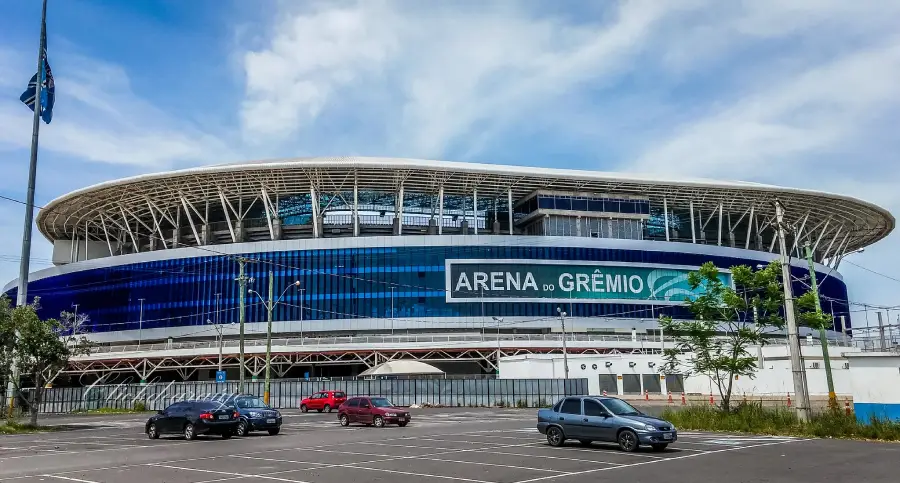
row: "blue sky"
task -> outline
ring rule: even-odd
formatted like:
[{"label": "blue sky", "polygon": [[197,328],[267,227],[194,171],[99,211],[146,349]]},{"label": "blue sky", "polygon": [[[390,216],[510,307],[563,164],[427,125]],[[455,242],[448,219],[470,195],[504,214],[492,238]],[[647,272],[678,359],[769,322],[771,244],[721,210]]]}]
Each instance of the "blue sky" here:
[{"label": "blue sky", "polygon": [[[900,213],[900,136],[896,136],[900,113],[900,0],[849,2],[842,0],[723,2],[714,0],[521,2],[313,1],[49,0],[48,51],[57,82],[57,102],[52,125],[42,127],[37,203],[92,183],[123,176],[220,162],[308,155],[379,155],[748,180],[855,195]],[[32,116],[17,99],[35,69],[41,0],[0,0],[0,194],[23,200]],[[843,263],[853,300],[886,305],[900,305],[900,283]],[[2,201],[0,211],[0,279],[16,276],[23,207]],[[848,260],[900,279],[900,235],[895,235]],[[38,235],[33,256],[35,269],[48,265],[51,247]]]}]

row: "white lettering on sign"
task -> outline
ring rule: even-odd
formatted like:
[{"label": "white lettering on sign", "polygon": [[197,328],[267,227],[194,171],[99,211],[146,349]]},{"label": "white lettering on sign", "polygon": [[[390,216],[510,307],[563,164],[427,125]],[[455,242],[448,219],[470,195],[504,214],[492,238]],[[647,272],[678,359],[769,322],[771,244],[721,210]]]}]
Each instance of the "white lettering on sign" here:
[{"label": "white lettering on sign", "polygon": [[483,272],[477,271],[472,273],[472,278],[470,279],[466,272],[461,272],[454,287],[454,291],[459,291],[463,289],[470,292],[475,291],[511,291],[532,290],[537,291],[538,287],[535,278],[531,272],[525,272],[524,281],[521,272]]},{"label": "white lettering on sign", "polygon": [[592,291],[598,293],[605,292],[604,285],[603,275],[599,270],[595,270],[591,277]]},{"label": "white lettering on sign", "polygon": [[641,277],[637,275],[633,275],[629,278],[628,283],[629,289],[636,294],[643,292],[644,288],[644,283]]},{"label": "white lettering on sign", "polygon": [[615,293],[621,292],[622,285],[620,284],[620,280],[621,280],[619,275],[614,275],[606,274],[606,289],[608,292]]}]

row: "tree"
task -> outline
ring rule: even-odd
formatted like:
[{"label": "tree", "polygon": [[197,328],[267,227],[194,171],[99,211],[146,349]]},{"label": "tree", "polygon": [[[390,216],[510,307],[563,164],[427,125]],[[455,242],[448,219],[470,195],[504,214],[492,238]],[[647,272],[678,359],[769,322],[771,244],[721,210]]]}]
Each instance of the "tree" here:
[{"label": "tree", "polygon": [[[47,380],[67,365],[70,357],[88,352],[89,346],[85,337],[79,333],[76,317],[69,317],[70,322],[69,326],[56,319],[41,320],[38,315],[39,299],[35,298],[32,304],[11,308],[9,299],[4,296],[0,300],[0,335],[5,339],[0,354],[7,379],[11,376],[13,363],[18,369],[21,376],[28,378],[33,386],[26,401],[32,426],[37,424],[38,413]],[[8,320],[2,314],[9,314]],[[66,319],[65,312],[62,319]],[[13,381],[18,385],[19,381]]]},{"label": "tree", "polygon": [[766,334],[774,329],[784,329],[784,320],[781,314],[783,304],[783,287],[780,281],[780,265],[776,261],[757,271],[743,265],[730,267],[733,286],[723,282],[720,270],[711,261],[701,266],[699,270],[688,274],[688,286],[697,295],[685,302],[696,320],[677,320],[670,317],[661,317],[660,324],[665,334],[675,343],[664,352],[665,361],[662,370],[670,373],[680,372],[688,376],[695,374],[706,375],[717,388],[723,411],[730,411],[733,385],[736,376],[754,377],[757,366],[757,357],[749,352],[749,347],[766,345]]}]

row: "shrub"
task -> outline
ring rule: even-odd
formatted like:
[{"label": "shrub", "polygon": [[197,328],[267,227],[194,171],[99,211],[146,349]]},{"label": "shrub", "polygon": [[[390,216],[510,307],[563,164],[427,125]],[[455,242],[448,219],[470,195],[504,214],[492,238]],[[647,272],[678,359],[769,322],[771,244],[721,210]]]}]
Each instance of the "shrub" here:
[{"label": "shrub", "polygon": [[527,408],[528,406],[527,401],[523,399],[519,399],[516,403],[516,407],[521,409],[522,408]]},{"label": "shrub", "polygon": [[133,405],[133,407],[134,411],[139,412],[143,412],[147,411],[147,406],[145,402],[143,401],[135,401]]},{"label": "shrub", "polygon": [[760,434],[806,436],[825,438],[860,438],[896,441],[900,440],[900,422],[885,420],[874,418],[867,423],[859,422],[855,416],[831,410],[813,415],[808,423],[801,423],[792,409],[780,407],[774,408],[765,408],[759,403],[749,402],[740,404],[731,411],[725,412],[717,407],[703,405],[686,407],[681,409],[666,408],[661,416],[682,429],[733,432],[743,432]]}]

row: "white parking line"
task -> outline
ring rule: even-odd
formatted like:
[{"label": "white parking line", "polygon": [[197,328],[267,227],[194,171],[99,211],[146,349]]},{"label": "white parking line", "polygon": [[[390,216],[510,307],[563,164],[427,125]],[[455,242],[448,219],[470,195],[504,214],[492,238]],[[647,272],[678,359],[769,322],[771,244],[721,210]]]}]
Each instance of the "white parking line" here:
[{"label": "white parking line", "polygon": [[202,469],[156,464],[147,464],[144,466],[159,467],[177,470],[201,472],[205,473],[227,475],[231,476],[235,478],[263,479],[286,482],[293,483],[310,483],[303,480],[289,479],[270,476],[263,474],[246,474]]},{"label": "white parking line", "polygon": [[80,483],[99,483],[94,481],[74,478],[56,475],[46,474],[48,475],[41,475],[44,477],[60,479]]},{"label": "white parking line", "polygon": [[622,466],[627,464],[604,461],[583,459],[566,457],[545,455],[526,454],[505,452],[499,452],[491,451],[491,454],[513,456],[529,458],[537,458],[569,461],[596,464],[605,464],[617,466]]},{"label": "white parking line", "polygon": [[553,475],[522,480],[514,483],[530,483],[564,477],[577,476],[599,472],[646,465],[658,463],[666,461],[678,460],[696,457],[710,454],[741,450],[745,449],[782,444],[804,440],[797,440],[793,441],[779,441],[746,446],[728,448],[686,455],[640,462],[605,468],[597,468],[588,470],[564,473],[560,475]]}]

